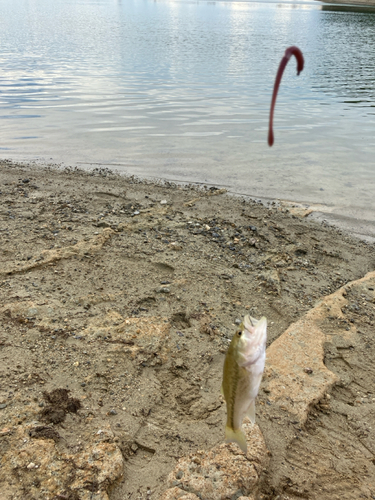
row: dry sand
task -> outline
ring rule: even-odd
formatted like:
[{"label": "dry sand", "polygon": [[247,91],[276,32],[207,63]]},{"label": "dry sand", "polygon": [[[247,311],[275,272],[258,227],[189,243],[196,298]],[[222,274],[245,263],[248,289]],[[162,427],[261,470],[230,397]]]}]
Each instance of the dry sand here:
[{"label": "dry sand", "polygon": [[[2,161],[0,169],[0,500],[65,499],[158,499],[169,486],[181,491],[183,483],[167,481],[180,458],[222,443],[226,409],[220,394],[223,358],[237,322],[247,313],[268,318],[270,346],[286,329],[305,316],[321,299],[375,269],[374,246],[353,238],[336,229],[290,213],[288,208],[230,197],[219,190],[142,182],[103,170],[88,172],[24,166]],[[333,375],[320,396],[307,401],[303,419],[295,415],[290,394],[277,393],[269,367],[257,402],[257,420],[269,452],[269,463],[259,472],[256,499],[296,499],[375,498],[375,397],[374,288],[372,280],[347,291],[341,310],[318,318],[324,335],[322,362]],[[300,370],[309,378],[315,369],[301,362]],[[231,498],[251,495],[244,485]]]}]

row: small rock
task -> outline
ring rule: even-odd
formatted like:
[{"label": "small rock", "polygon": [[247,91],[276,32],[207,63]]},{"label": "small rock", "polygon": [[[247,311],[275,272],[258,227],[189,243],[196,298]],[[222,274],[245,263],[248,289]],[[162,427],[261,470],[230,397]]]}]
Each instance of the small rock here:
[{"label": "small rock", "polygon": [[306,367],[304,370],[304,372],[308,374],[312,374],[313,372],[313,371],[310,367]]},{"label": "small rock", "polygon": [[[252,493],[258,486],[260,479],[260,472],[262,468],[267,468],[269,457],[260,428],[246,420],[243,425],[247,441],[251,445],[246,456],[239,449],[237,445],[227,444],[221,444],[206,452],[200,451],[180,459],[175,470],[169,476],[168,481],[170,489],[166,491],[161,498],[162,500],[193,499],[201,498],[207,500],[216,500],[220,498],[229,498],[236,499]],[[195,493],[186,493],[190,491]]]},{"label": "small rock", "polygon": [[162,200],[161,199],[160,204],[164,205],[167,204],[167,200]]},{"label": "small rock", "polygon": [[3,403],[1,404],[0,405],[0,409],[3,409],[7,407],[7,404]]},{"label": "small rock", "polygon": [[174,363],[175,367],[178,368],[186,368],[184,362],[182,358],[177,358]]},{"label": "small rock", "polygon": [[161,293],[168,294],[170,293],[170,289],[167,287],[162,287],[158,289],[157,288],[157,293]]},{"label": "small rock", "polygon": [[182,251],[183,249],[182,245],[179,245],[179,244],[175,242],[171,242],[170,244],[170,248],[175,251]]}]

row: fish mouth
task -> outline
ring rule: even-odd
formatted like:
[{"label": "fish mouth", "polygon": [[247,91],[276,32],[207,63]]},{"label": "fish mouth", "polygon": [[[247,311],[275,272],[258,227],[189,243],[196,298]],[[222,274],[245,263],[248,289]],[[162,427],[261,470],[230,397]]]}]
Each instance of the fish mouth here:
[{"label": "fish mouth", "polygon": [[247,332],[246,331],[252,334],[256,326],[259,322],[260,321],[254,318],[249,315],[246,315],[244,318],[243,325],[244,327],[243,332]]},{"label": "fish mouth", "polygon": [[242,338],[252,342],[258,343],[262,341],[262,340],[266,335],[267,324],[267,320],[264,316],[259,320],[254,318],[249,315],[245,315],[243,323]]},{"label": "fish mouth", "polygon": [[257,325],[255,324],[257,324],[259,320],[258,320],[254,318],[249,315],[248,316],[249,320],[251,324],[253,327]]}]

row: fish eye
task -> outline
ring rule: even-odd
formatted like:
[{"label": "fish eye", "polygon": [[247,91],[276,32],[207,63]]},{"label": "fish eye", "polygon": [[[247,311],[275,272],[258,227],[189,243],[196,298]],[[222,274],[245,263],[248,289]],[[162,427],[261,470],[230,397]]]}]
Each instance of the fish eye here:
[{"label": "fish eye", "polygon": [[241,336],[242,332],[243,331],[238,331],[237,334],[239,336]]}]

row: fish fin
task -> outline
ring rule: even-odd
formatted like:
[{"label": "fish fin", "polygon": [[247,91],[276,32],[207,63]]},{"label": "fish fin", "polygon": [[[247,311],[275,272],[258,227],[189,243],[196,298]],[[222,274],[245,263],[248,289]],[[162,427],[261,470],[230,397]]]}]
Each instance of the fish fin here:
[{"label": "fish fin", "polygon": [[250,420],[253,425],[255,422],[255,400],[252,400],[248,408],[247,413],[246,413]]},{"label": "fish fin", "polygon": [[247,445],[245,436],[241,429],[235,430],[227,426],[226,425],[225,432],[226,443],[234,442],[238,444],[238,445],[245,454],[247,453]]}]

